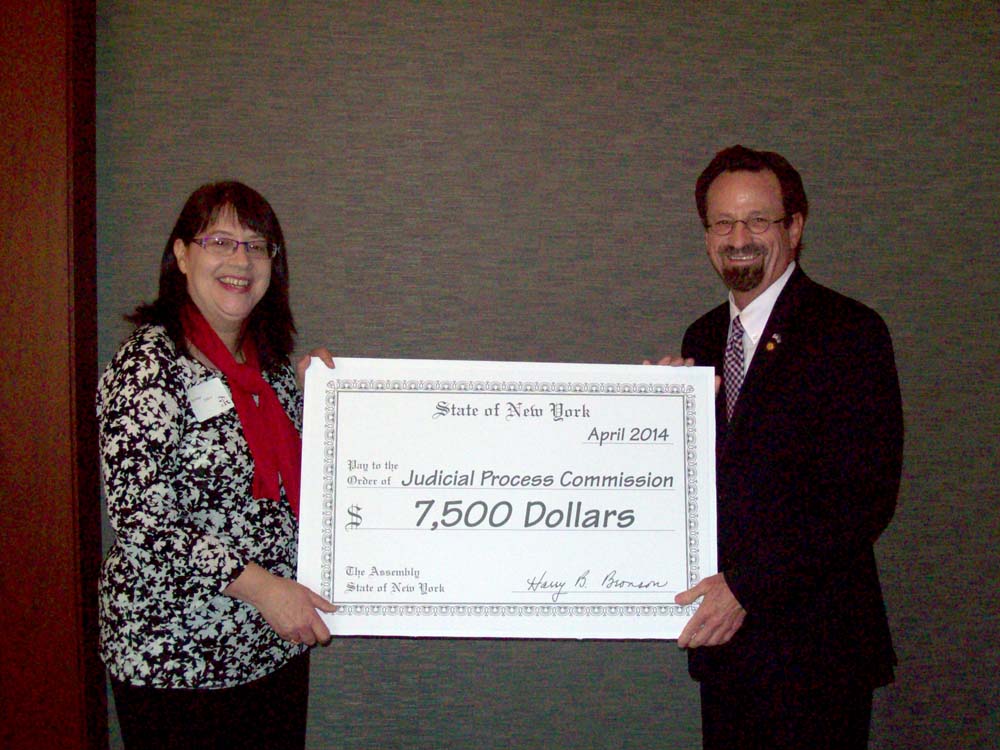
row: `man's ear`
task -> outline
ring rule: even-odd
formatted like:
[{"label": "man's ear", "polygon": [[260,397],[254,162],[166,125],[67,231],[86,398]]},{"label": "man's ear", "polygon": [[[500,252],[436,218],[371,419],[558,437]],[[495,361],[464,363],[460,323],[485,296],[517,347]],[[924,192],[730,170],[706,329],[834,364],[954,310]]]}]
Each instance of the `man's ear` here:
[{"label": "man's ear", "polygon": [[787,230],[789,235],[790,246],[797,252],[800,245],[804,227],[804,220],[803,216],[799,211],[792,215],[790,223]]}]

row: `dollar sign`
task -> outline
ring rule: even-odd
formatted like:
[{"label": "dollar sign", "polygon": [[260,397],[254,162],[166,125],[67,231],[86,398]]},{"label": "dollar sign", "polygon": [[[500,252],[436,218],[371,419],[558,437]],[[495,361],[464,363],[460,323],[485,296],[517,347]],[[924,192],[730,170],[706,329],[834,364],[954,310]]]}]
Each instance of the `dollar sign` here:
[{"label": "dollar sign", "polygon": [[358,528],[361,524],[362,518],[359,511],[361,510],[359,506],[355,505],[350,505],[347,510],[350,518],[344,529],[350,530]]}]

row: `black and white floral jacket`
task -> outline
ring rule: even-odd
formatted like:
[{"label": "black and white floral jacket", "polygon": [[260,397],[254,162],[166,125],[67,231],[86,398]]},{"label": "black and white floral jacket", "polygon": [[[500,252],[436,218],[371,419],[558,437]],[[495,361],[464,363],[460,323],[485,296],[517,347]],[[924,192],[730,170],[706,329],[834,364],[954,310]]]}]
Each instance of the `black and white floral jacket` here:
[{"label": "black and white floral jacket", "polygon": [[[188,394],[192,387],[223,376],[178,350],[160,326],[142,326],[122,345],[100,380],[97,398],[101,460],[109,517],[116,538],[104,561],[100,583],[100,641],[102,658],[114,677],[131,684],[158,687],[218,688],[243,684],[273,672],[304,648],[282,640],[267,624],[254,607],[221,593],[251,560],[280,576],[295,577],[297,548],[297,524],[287,502],[252,498],[253,462],[234,407],[212,416],[196,413]],[[301,429],[301,401],[291,366],[265,376],[293,421]]]}]

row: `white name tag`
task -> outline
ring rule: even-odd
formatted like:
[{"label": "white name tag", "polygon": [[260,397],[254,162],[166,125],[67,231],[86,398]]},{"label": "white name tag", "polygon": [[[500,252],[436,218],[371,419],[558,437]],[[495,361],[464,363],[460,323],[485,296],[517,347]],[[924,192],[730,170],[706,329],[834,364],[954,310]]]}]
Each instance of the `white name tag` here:
[{"label": "white name tag", "polygon": [[230,393],[219,377],[214,377],[209,380],[198,384],[188,390],[188,397],[197,419],[202,422],[227,411],[234,406]]}]

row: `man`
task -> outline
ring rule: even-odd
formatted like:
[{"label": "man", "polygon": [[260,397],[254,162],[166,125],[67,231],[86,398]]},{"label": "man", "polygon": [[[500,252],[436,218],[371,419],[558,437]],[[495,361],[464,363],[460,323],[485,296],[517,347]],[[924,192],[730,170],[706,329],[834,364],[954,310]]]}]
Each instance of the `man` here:
[{"label": "man", "polygon": [[704,748],[838,748],[867,748],[873,689],[892,681],[895,661],[872,546],[893,515],[900,479],[903,429],[898,382],[889,332],[875,311],[809,280],[798,263],[808,204],[799,173],[780,155],[734,146],[718,153],[696,182],[696,199],[711,263],[730,290],[729,300],[690,325],[682,344],[683,359],[714,368],[723,381],[717,397],[717,473],[719,572],[676,597],[682,605],[704,598],[677,642],[688,650],[690,674],[701,683]]}]

